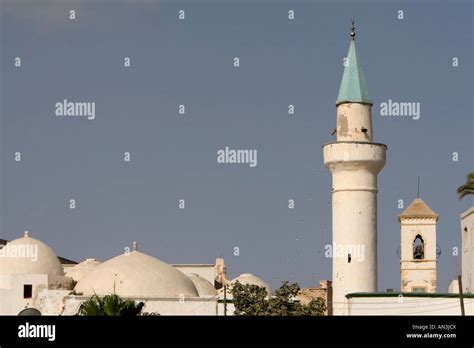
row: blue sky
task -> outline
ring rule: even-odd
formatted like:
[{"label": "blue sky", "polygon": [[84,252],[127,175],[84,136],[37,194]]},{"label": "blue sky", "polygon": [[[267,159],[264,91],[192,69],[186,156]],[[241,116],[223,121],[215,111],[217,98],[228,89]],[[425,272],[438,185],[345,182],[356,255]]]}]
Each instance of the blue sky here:
[{"label": "blue sky", "polygon": [[[2,238],[15,239],[27,228],[32,236],[47,242],[59,255],[76,260],[93,257],[103,260],[120,253],[136,239],[139,249],[170,263],[212,263],[215,257],[224,256],[231,277],[247,272],[259,275],[275,288],[284,278],[306,287],[331,277],[331,260],[324,257],[324,246],[331,242],[331,176],[322,163],[322,145],[331,141],[336,119],[335,104],[349,42],[350,18],[356,19],[358,53],[374,105],[372,113],[375,141],[388,144],[387,164],[379,176],[378,225],[379,289],[400,288],[399,263],[396,251],[400,242],[398,199],[403,199],[406,207],[417,195],[417,176],[421,177],[421,198],[440,214],[437,235],[442,252],[438,266],[438,291],[446,291],[449,280],[459,272],[459,261],[450,250],[460,246],[459,214],[472,205],[472,199],[458,200],[455,192],[473,166],[473,38],[472,3],[465,1],[364,2],[322,1],[1,1],[1,128]],[[54,104],[63,100],[96,102],[96,120],[55,117]],[[216,152],[225,147],[258,150],[258,166],[217,164]],[[380,116],[380,103],[390,100],[421,103],[421,119]],[[131,57],[131,68],[123,68],[123,57]],[[131,152],[131,163],[123,162],[123,152]],[[14,57],[21,57],[22,68],[14,68]],[[186,20],[178,20],[178,10],[186,10]],[[14,152],[22,152],[22,162],[14,162]],[[178,115],[179,104],[186,105],[186,115]],[[295,104],[295,115],[288,115],[288,104]],[[288,10],[295,10],[295,20],[288,21]],[[240,57],[240,68],[233,67],[233,57]],[[185,210],[178,209],[178,199],[185,199]],[[76,20],[68,19],[69,10],[76,10]],[[76,199],[77,208],[69,209],[69,199]],[[289,210],[287,200],[295,199],[295,209]],[[452,67],[452,57],[459,57],[459,67]],[[404,20],[397,19],[398,10],[404,10]],[[452,160],[453,151],[459,154],[458,162]],[[234,247],[239,247],[239,256],[234,256]]]}]

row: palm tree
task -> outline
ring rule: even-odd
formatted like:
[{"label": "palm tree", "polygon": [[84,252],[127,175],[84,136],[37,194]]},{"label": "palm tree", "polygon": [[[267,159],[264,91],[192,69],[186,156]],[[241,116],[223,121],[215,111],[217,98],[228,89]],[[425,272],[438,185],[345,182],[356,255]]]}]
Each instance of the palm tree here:
[{"label": "palm tree", "polygon": [[459,199],[461,199],[465,196],[474,194],[474,172],[470,172],[467,176],[467,180],[465,184],[459,187],[458,186],[457,192],[459,196]]},{"label": "palm tree", "polygon": [[129,299],[125,300],[115,294],[103,296],[102,298],[96,295],[93,296],[88,300],[80,305],[79,309],[77,314],[87,316],[136,316],[140,314],[144,306],[144,302],[135,303],[135,301]]}]

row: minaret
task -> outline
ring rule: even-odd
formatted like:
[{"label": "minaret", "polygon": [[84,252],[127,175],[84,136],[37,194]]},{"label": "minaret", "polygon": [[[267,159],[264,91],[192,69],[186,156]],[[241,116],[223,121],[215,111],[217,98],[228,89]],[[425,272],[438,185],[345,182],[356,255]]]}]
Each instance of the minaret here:
[{"label": "minaret", "polygon": [[401,228],[401,244],[400,263],[401,285],[401,292],[423,292],[432,293],[436,292],[436,280],[437,258],[436,251],[437,247],[436,240],[436,226],[439,215],[432,210],[422,199],[416,198],[399,216],[399,220]]},{"label": "minaret", "polygon": [[336,105],[337,118],[336,141],[323,146],[324,164],[332,172],[332,222],[333,244],[333,311],[335,315],[348,314],[346,295],[355,292],[377,292],[377,175],[385,165],[387,145],[373,142],[373,134],[371,116],[372,103],[369,99],[366,83],[356,51],[354,22],[352,22],[351,41]]}]

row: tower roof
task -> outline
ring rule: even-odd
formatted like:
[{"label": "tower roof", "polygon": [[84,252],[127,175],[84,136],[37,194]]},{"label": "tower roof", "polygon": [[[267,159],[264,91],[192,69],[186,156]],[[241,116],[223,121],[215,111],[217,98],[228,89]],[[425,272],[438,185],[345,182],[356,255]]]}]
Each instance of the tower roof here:
[{"label": "tower roof", "polygon": [[436,220],[439,216],[439,214],[435,213],[422,199],[418,198],[417,198],[399,215],[399,219],[404,218],[436,218]]},{"label": "tower roof", "polygon": [[360,62],[357,55],[355,43],[355,30],[353,25],[351,35],[352,39],[350,45],[347,57],[347,64],[345,67],[342,80],[340,87],[336,105],[345,102],[353,102],[372,103],[369,99],[367,86]]}]

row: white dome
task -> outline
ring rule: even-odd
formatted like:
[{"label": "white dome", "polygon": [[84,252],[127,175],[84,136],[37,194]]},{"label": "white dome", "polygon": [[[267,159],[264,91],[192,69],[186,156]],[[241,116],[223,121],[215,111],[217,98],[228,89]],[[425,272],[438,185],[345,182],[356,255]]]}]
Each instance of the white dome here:
[{"label": "white dome", "polygon": [[66,276],[69,277],[73,278],[76,282],[83,278],[95,268],[101,264],[101,262],[95,259],[87,259],[72,267],[68,268],[65,269]]},{"label": "white dome", "polygon": [[189,273],[191,274],[187,274],[187,275],[191,280],[195,286],[198,292],[200,298],[201,297],[213,296],[217,295],[217,291],[214,287],[209,281],[195,273]]},{"label": "white dome", "polygon": [[153,257],[134,250],[128,254],[123,254],[115,257],[107,261],[96,267],[76,284],[75,289],[76,293],[82,293],[87,296],[96,294],[101,296],[114,293],[123,297],[152,298],[172,298],[184,296],[187,297],[199,297],[198,293],[192,281],[183,273],[163,262]]},{"label": "white dome", "polygon": [[269,285],[260,278],[252,274],[248,273],[244,273],[239,276],[231,281],[229,284],[230,287],[238,281],[242,284],[244,285],[248,284],[252,285],[256,285],[260,287],[264,287],[267,291],[268,295],[270,296],[272,295],[272,291]]},{"label": "white dome", "polygon": [[27,274],[33,274],[64,275],[63,269],[58,258],[52,249],[44,243],[36,239],[30,237],[26,230],[24,237],[12,241],[6,244],[0,251],[0,275]]}]

